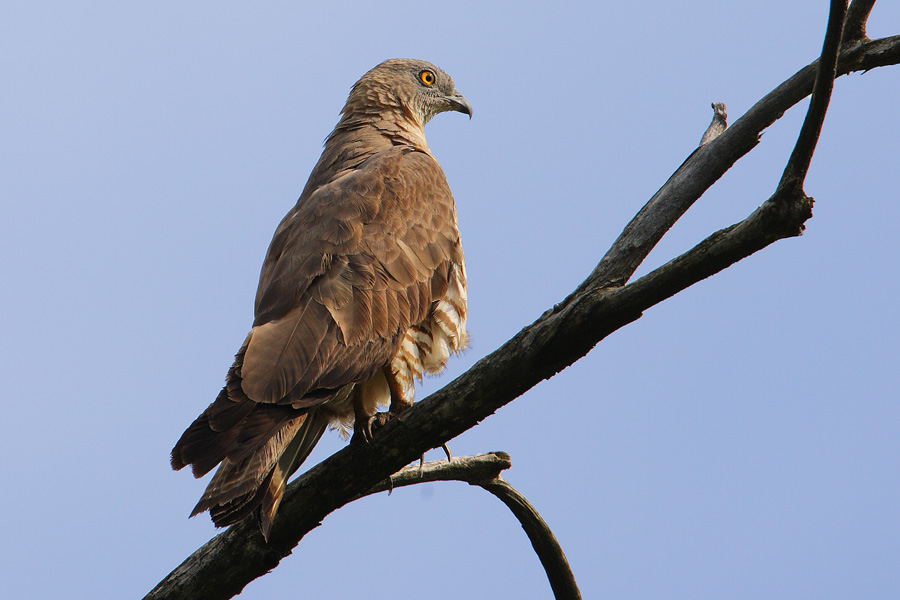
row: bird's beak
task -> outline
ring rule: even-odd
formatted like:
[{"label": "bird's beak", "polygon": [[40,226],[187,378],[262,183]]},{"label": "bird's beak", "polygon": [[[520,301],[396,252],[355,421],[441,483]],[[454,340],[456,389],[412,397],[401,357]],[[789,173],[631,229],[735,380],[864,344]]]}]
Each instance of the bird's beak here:
[{"label": "bird's beak", "polygon": [[467,114],[472,119],[473,109],[471,103],[461,94],[455,91],[453,95],[447,97],[451,110]]}]

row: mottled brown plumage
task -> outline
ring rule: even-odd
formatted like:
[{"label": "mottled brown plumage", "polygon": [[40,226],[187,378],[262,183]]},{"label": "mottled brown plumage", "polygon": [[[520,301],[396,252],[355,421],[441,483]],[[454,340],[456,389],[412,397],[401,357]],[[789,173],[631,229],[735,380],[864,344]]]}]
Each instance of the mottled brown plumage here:
[{"label": "mottled brown plumage", "polygon": [[288,477],[300,466],[328,426],[369,439],[369,427],[379,405],[389,405],[394,415],[412,403],[414,379],[442,370],[448,356],[466,346],[466,278],[454,202],[443,172],[426,145],[423,127],[433,115],[450,110],[471,114],[471,105],[456,90],[449,76],[428,62],[394,58],[371,69],[353,87],[341,116],[299,199],[277,228],[261,271],[253,325],[228,372],[224,390],[184,433],[172,452],[172,467],[178,470],[189,464],[197,478],[220,466],[191,516],[208,509],[217,526],[229,525],[256,511],[262,531],[267,537]]}]

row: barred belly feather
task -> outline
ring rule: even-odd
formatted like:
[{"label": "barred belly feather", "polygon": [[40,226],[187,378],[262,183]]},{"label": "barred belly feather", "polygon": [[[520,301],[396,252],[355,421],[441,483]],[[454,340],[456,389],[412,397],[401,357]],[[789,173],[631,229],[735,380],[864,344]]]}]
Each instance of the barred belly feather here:
[{"label": "barred belly feather", "polygon": [[410,402],[414,400],[414,384],[416,380],[421,381],[425,373],[433,375],[439,373],[443,370],[450,355],[458,353],[466,348],[468,335],[466,328],[466,301],[467,297],[465,268],[463,263],[453,265],[446,295],[435,304],[427,320],[410,328],[404,337],[397,353],[391,362],[391,368],[401,386],[404,399]]}]

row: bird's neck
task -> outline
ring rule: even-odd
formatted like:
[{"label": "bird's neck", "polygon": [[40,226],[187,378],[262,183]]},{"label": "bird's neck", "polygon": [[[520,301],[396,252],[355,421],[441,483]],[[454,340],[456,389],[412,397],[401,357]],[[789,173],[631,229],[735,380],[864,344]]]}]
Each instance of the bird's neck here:
[{"label": "bird's neck", "polygon": [[359,141],[366,146],[372,146],[376,152],[394,145],[411,145],[422,151],[430,153],[424,134],[424,124],[419,117],[404,107],[392,107],[388,109],[382,108],[376,113],[369,113],[362,111],[345,113],[326,142],[326,149],[330,144],[342,147],[348,143],[353,144]]},{"label": "bird's neck", "polygon": [[421,125],[409,119],[388,118],[349,118],[345,115],[326,140],[323,152],[310,177],[307,187],[310,192],[336,178],[345,172],[356,168],[367,159],[377,153],[398,145],[408,145],[431,155]]}]

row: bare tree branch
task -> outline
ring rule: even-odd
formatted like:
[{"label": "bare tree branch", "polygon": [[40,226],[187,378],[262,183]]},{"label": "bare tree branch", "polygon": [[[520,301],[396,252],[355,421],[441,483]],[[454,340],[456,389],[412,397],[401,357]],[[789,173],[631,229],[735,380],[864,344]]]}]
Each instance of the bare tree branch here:
[{"label": "bare tree branch", "polygon": [[897,64],[900,60],[900,35],[862,42],[843,51],[839,61],[837,71],[838,75],[843,75],[855,71],[867,71],[874,68]]},{"label": "bare tree branch", "polygon": [[555,536],[538,512],[522,494],[500,476],[500,472],[511,467],[509,455],[500,451],[469,457],[454,458],[452,462],[443,460],[426,463],[422,466],[407,466],[354,499],[415,484],[436,481],[461,481],[484,488],[503,502],[520,522],[545,570],[555,597],[559,600],[580,600],[581,596],[565,555]]},{"label": "bare tree branch", "polygon": [[499,476],[492,480],[479,485],[503,501],[518,519],[529,538],[545,570],[556,600],[581,600],[581,595],[564,553],[555,536],[533,506],[520,493],[501,477]]},{"label": "bare tree branch", "polygon": [[421,466],[413,465],[405,467],[385,480],[380,482],[351,500],[356,500],[374,494],[386,491],[390,493],[394,489],[422,483],[441,481],[458,481],[476,485],[494,480],[499,477],[501,472],[511,467],[510,455],[503,452],[491,452],[469,457],[456,457],[452,461],[442,460],[428,462]]},{"label": "bare tree branch", "polygon": [[794,186],[801,189],[810,165],[815,148],[817,144],[830,99],[836,72],[836,68],[842,36],[844,19],[847,8],[847,0],[832,0],[822,54],[817,66],[817,73],[809,107],[794,148],[783,173],[779,186]]},{"label": "bare tree branch", "polygon": [[[758,143],[760,132],[779,118],[785,111],[811,93],[819,61],[814,62],[773,90],[723,133],[694,152],[626,228],[588,279],[563,301],[452,382],[388,423],[370,444],[350,444],[289,485],[268,545],[252,522],[240,522],[201,547],[145,597],[227,598],[239,593],[248,582],[275,567],[309,531],[318,526],[323,518],[430,450],[455,437],[540,382],[572,364],[613,331],[641,317],[644,310],[781,238],[798,235],[811,213],[812,200],[797,186],[778,186],[774,194],[744,221],[715,233],[688,252],[628,285],[624,285],[662,236],[706,189]],[[900,36],[861,42],[844,49],[837,64],[837,74],[900,63]],[[823,71],[828,72],[831,57],[823,56]],[[804,147],[799,156],[811,155],[811,149]]]},{"label": "bare tree branch", "polygon": [[845,45],[868,39],[866,33],[866,24],[870,13],[875,3],[875,0],[853,0],[847,12],[842,40],[842,44]]},{"label": "bare tree branch", "polygon": [[[811,93],[819,61],[817,60],[799,71],[761,99],[718,137],[695,151],[676,171],[630,222],[591,274],[559,307],[587,289],[617,287],[625,284],[645,258],[674,223],[735,163],[758,144],[761,132],[775,122],[789,109]],[[900,35],[859,44],[842,52],[836,72],[841,75],[856,71],[897,64],[900,60]]]}]

